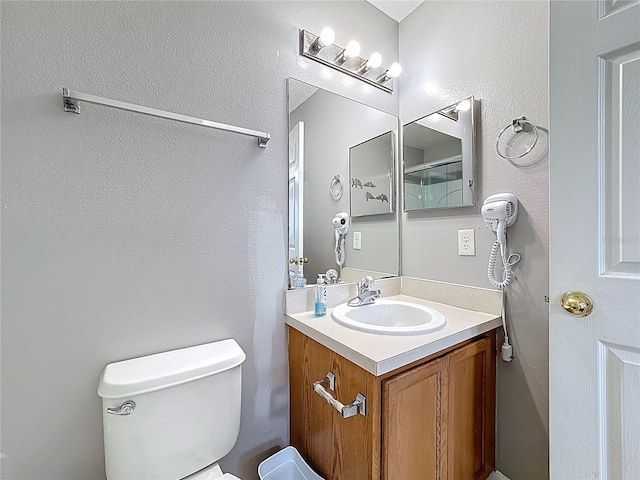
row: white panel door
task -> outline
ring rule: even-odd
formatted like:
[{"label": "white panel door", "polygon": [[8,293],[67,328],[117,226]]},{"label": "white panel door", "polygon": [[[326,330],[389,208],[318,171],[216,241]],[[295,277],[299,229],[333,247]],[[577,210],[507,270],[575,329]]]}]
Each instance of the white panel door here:
[{"label": "white panel door", "polygon": [[298,122],[289,133],[289,228],[288,232],[289,240],[289,272],[290,280],[299,270],[303,272],[303,264],[291,263],[291,259],[297,259],[303,256],[303,218],[304,196],[304,122]]},{"label": "white panel door", "polygon": [[[550,476],[556,480],[615,479],[640,480],[640,35],[640,5],[638,0],[596,0],[590,1],[550,1],[550,332]],[[560,307],[560,299],[566,291],[582,291],[593,299],[593,313],[584,317],[573,316]]]}]

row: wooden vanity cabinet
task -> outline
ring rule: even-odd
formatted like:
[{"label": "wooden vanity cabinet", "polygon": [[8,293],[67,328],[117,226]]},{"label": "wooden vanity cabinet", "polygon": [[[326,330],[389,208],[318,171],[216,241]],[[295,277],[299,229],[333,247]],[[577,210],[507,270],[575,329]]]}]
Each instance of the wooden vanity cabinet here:
[{"label": "wooden vanity cabinet", "polygon": [[[327,480],[421,480],[425,479],[484,480],[494,469],[495,435],[495,331],[485,334],[409,365],[377,377],[289,326],[290,414],[290,430],[291,442],[315,470]],[[336,376],[335,391],[329,392],[346,405],[360,393],[366,396],[366,414],[345,418],[312,389],[313,382],[324,378],[330,371]]]}]

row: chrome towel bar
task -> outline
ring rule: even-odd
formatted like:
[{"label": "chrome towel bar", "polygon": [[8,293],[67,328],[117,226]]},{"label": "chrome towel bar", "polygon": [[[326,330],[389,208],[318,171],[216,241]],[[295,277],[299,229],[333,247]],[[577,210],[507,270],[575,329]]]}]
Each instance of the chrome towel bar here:
[{"label": "chrome towel bar", "polygon": [[355,400],[351,403],[347,405],[343,404],[327,391],[323,384],[324,383],[328,384],[328,388],[331,390],[335,390],[335,376],[333,373],[329,372],[326,377],[313,383],[313,390],[338,411],[340,412],[343,418],[348,418],[357,414],[366,415],[366,397],[360,393],[358,393]]},{"label": "chrome towel bar", "polygon": [[62,93],[65,111],[78,114],[80,113],[79,101],[91,103],[167,119],[231,132],[249,136],[258,137],[258,146],[265,149],[270,138],[270,134],[265,132],[257,131],[235,126],[219,123],[198,118],[156,109],[92,95],[63,88]]}]

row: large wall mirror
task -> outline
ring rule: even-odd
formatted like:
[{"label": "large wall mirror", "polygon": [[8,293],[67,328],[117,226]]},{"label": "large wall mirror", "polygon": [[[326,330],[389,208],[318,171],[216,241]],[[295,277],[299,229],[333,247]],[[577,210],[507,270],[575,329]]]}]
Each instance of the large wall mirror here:
[{"label": "large wall mirror", "polygon": [[477,101],[470,97],[405,125],[403,129],[404,193],[404,210],[409,211],[471,206],[475,204],[475,137]]},{"label": "large wall mirror", "polygon": [[290,287],[300,286],[304,283],[296,280],[302,274],[308,284],[314,284],[319,274],[325,274],[330,268],[337,272],[342,282],[358,281],[366,273],[378,278],[398,275],[399,263],[399,240],[396,198],[397,144],[399,119],[395,116],[295,79],[288,79],[289,143],[289,265]]}]

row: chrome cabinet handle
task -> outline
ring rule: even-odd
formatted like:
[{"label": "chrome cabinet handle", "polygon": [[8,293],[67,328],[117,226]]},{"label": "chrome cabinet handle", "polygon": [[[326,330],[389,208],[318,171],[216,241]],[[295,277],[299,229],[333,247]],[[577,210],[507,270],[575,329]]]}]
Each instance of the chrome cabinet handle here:
[{"label": "chrome cabinet handle", "polygon": [[340,412],[343,418],[348,418],[357,414],[366,415],[366,397],[360,393],[357,394],[356,398],[352,403],[345,405],[328,392],[322,384],[326,382],[330,390],[335,390],[335,375],[329,372],[326,377],[313,383],[313,390],[324,399],[333,407]]},{"label": "chrome cabinet handle", "polygon": [[136,406],[135,402],[131,400],[126,400],[120,407],[114,408],[107,408],[107,413],[115,415],[130,415],[134,410]]}]

